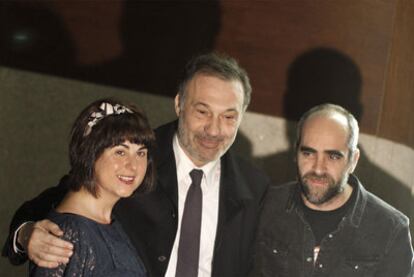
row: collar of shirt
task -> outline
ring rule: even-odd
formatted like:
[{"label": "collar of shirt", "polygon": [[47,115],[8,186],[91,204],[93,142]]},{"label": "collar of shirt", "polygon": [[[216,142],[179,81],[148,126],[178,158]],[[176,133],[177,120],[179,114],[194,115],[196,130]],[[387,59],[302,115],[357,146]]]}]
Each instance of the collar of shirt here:
[{"label": "collar of shirt", "polygon": [[207,192],[211,185],[215,183],[215,178],[217,177],[217,173],[220,169],[220,159],[210,162],[201,167],[197,167],[191,160],[184,151],[179,143],[177,135],[174,135],[173,142],[173,149],[176,163],[177,171],[177,180],[179,185],[184,183],[188,183],[189,180],[191,180],[189,173],[195,168],[203,170],[203,179],[205,179],[205,188],[202,183],[203,191]]}]

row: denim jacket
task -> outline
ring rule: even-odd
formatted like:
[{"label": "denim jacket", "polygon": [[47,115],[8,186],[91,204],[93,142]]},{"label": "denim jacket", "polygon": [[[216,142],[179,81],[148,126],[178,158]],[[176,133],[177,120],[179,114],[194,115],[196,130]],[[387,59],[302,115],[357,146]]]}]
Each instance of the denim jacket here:
[{"label": "denim jacket", "polygon": [[313,255],[315,240],[310,225],[305,221],[300,201],[300,189],[298,183],[290,183],[269,189],[264,205],[255,246],[254,267],[250,275],[255,276],[317,277],[321,276],[338,277],[356,277],[361,276],[368,277],[372,276],[381,277],[414,277],[413,262],[413,252],[409,230],[409,219],[400,212],[366,190],[354,175],[350,175],[349,182],[357,193],[355,202],[334,232],[328,234],[322,239],[318,256],[315,262]]}]

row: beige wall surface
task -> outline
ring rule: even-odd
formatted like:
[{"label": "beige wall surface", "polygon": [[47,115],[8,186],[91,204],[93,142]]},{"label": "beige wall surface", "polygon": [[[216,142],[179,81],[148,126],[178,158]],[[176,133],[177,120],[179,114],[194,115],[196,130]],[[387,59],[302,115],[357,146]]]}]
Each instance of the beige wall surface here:
[{"label": "beige wall surface", "polygon": [[[35,196],[44,189],[57,184],[60,177],[68,171],[67,150],[69,128],[77,115],[88,103],[103,97],[114,96],[134,103],[145,110],[153,127],[175,118],[172,99],[137,92],[37,74],[0,67],[0,203],[0,230],[3,235],[0,239],[2,244],[8,231],[8,225],[15,211],[22,202]],[[414,220],[414,172],[412,168],[414,161],[414,150],[404,145],[362,133],[360,143],[362,155],[357,174],[367,188],[401,210]],[[294,124],[277,117],[249,112],[245,116],[235,146],[239,154],[251,160],[269,174],[276,184],[290,180],[295,177],[290,138]],[[0,276],[26,276],[27,266],[12,267],[5,258],[0,258]]]}]

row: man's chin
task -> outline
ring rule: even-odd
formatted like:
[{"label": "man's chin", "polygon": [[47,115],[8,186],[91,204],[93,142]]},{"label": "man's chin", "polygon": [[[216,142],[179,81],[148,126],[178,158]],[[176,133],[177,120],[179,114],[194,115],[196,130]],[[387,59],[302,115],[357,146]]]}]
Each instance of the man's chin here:
[{"label": "man's chin", "polygon": [[307,183],[302,183],[302,191],[306,199],[311,203],[317,205],[321,204],[325,202],[326,202],[326,193],[327,195],[326,187],[323,187],[319,184],[315,186],[306,182]]},{"label": "man's chin", "polygon": [[305,198],[311,203],[314,204],[321,204],[323,201],[324,197],[324,193],[313,191],[308,189],[304,191]]},{"label": "man's chin", "polygon": [[324,199],[324,197],[312,195],[305,195],[305,197],[307,200],[309,202],[314,205],[320,205],[326,202],[327,200]]},{"label": "man's chin", "polygon": [[341,190],[336,190],[330,189],[332,190],[326,189],[309,189],[309,186],[308,189],[304,190],[303,192],[307,200],[311,203],[315,205],[319,205],[324,204],[330,201],[339,195],[340,191]]},{"label": "man's chin", "polygon": [[203,159],[202,160],[210,162],[211,161],[213,161],[219,159],[224,153],[221,149],[220,147],[209,148],[205,147],[199,145],[198,148],[199,157]]},{"label": "man's chin", "polygon": [[203,155],[200,160],[204,162],[204,164],[206,164],[213,161],[218,160],[220,157],[221,156],[217,153],[213,154],[215,155]]}]

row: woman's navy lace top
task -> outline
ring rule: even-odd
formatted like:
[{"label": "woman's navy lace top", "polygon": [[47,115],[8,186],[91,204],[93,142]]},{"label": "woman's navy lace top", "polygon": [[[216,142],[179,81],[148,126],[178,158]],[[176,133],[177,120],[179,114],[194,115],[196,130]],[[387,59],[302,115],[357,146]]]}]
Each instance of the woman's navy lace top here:
[{"label": "woman's navy lace top", "polygon": [[82,276],[86,277],[93,276],[108,276],[115,277],[119,276],[126,277],[142,277],[147,276],[144,266],[142,262],[127,236],[122,229],[119,223],[115,220],[110,224],[101,224],[85,217],[79,215],[67,213],[58,213],[54,211],[48,215],[48,219],[59,225],[64,232],[63,239],[71,242],[74,246],[74,252],[68,264],[60,266],[54,269],[49,269],[38,267],[30,263],[30,276],[34,277],[45,276],[55,277],[66,276]]}]

